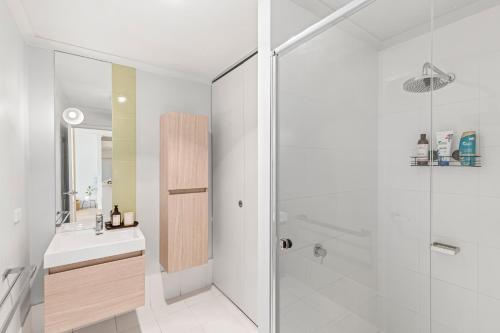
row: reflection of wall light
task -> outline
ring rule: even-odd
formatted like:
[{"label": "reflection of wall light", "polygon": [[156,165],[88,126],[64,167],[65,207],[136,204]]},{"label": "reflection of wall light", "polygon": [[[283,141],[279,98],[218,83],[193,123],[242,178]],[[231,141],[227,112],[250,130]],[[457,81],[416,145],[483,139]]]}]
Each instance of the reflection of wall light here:
[{"label": "reflection of wall light", "polygon": [[128,99],[124,96],[118,96],[117,99],[119,103],[125,103],[127,100]]},{"label": "reflection of wall light", "polygon": [[78,125],[82,123],[84,119],[84,115],[82,111],[76,108],[71,107],[64,110],[62,116],[65,122],[71,125]]}]

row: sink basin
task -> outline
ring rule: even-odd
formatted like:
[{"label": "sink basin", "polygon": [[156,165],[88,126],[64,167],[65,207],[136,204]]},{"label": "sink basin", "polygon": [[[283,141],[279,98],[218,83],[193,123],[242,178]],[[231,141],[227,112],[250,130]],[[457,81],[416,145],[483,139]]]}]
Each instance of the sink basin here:
[{"label": "sink basin", "polygon": [[71,231],[67,232],[56,233],[44,255],[44,268],[48,268],[101,258],[132,252],[145,250],[145,239],[143,233],[138,227],[115,230],[104,230],[103,234],[97,236],[93,229]]}]

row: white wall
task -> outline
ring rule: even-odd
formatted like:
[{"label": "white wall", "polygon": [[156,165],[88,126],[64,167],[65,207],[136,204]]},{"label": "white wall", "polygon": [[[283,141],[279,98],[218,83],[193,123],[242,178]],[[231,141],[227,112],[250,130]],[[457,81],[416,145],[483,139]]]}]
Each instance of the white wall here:
[{"label": "white wall", "polygon": [[[27,214],[29,220],[30,240],[30,260],[32,264],[41,265],[44,253],[55,231],[55,184],[54,109],[54,94],[53,85],[54,70],[53,66],[54,60],[52,51],[32,47],[28,47],[29,93],[29,162],[28,187],[29,210]],[[32,289],[32,303],[36,304],[43,301],[43,271],[41,269]]]},{"label": "white wall", "polygon": [[[0,210],[2,217],[0,224],[0,273],[9,268],[27,265],[29,261],[29,232],[27,214],[28,201],[27,196],[29,185],[27,180],[28,164],[28,94],[26,60],[26,48],[5,4],[2,0],[0,6],[0,39],[2,43],[2,50],[0,54],[0,151],[2,151],[2,157],[0,161],[0,184],[2,184],[2,190],[0,194]],[[16,332],[19,327],[19,317],[15,316],[9,332]],[[21,218],[19,224],[14,224],[14,209],[21,209]],[[5,305],[0,312],[0,322],[3,323],[10,305]],[[0,282],[0,295],[4,294],[8,286],[7,282]],[[13,305],[9,299],[6,304]]]},{"label": "white wall", "polygon": [[[159,186],[160,130],[160,115],[169,112],[185,112],[206,115],[210,114],[210,89],[209,85],[154,74],[141,71],[137,71],[137,83],[136,140],[137,150],[136,157],[137,169],[136,173],[137,185],[137,218],[146,237],[147,269],[148,274],[160,273],[159,256]],[[198,270],[194,270],[179,274],[170,274],[167,282],[164,286],[167,298],[177,296],[181,293],[181,289],[185,292],[198,286],[211,283],[211,273],[207,267],[203,266]],[[211,257],[211,220],[209,230],[209,254]],[[209,196],[209,208],[212,200]],[[155,281],[160,281],[157,274]],[[155,288],[162,287],[156,284]]]}]

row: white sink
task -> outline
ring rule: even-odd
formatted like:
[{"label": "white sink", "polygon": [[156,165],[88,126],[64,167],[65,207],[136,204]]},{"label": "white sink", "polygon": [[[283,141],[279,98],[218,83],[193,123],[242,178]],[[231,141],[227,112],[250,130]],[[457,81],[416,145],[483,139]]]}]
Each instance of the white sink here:
[{"label": "white sink", "polygon": [[62,232],[55,234],[44,256],[44,268],[48,268],[111,256],[137,251],[141,251],[145,250],[145,239],[143,234],[139,227],[133,227],[116,230],[106,230],[100,235],[96,235],[94,229],[80,230],[68,232]]}]

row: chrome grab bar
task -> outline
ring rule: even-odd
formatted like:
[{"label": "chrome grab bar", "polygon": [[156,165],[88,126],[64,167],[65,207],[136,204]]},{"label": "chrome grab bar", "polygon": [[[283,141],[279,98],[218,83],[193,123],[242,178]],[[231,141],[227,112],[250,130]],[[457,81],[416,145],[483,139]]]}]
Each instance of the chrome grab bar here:
[{"label": "chrome grab bar", "polygon": [[338,231],[344,233],[359,237],[367,237],[371,235],[370,231],[366,229],[355,230],[330,224],[325,223],[310,219],[304,214],[300,214],[296,216],[296,220],[306,223],[308,223],[319,226],[324,228]]},{"label": "chrome grab bar", "polygon": [[455,256],[456,255],[460,252],[460,248],[455,246],[450,245],[437,242],[435,242],[431,244],[431,251],[447,255]]},{"label": "chrome grab bar", "polygon": [[9,275],[17,274],[12,284],[9,283],[9,288],[5,294],[2,298],[0,304],[0,309],[2,308],[8,298],[12,296],[12,292],[15,287],[19,282],[23,280],[22,277],[26,276],[20,288],[20,291],[17,299],[13,303],[11,308],[0,328],[0,333],[5,333],[9,327],[10,323],[22,301],[26,292],[28,291],[32,283],[34,277],[37,270],[37,266],[31,265],[32,266],[17,267],[6,270],[2,275],[2,281],[5,281]]},{"label": "chrome grab bar", "polygon": [[2,274],[2,283],[6,280],[9,275],[17,273],[17,274],[12,284],[9,284],[9,287],[3,297],[1,298],[0,303],[0,308],[3,308],[2,307],[11,293],[17,282],[21,276],[25,268],[26,267],[18,267],[14,268],[8,269]]}]

